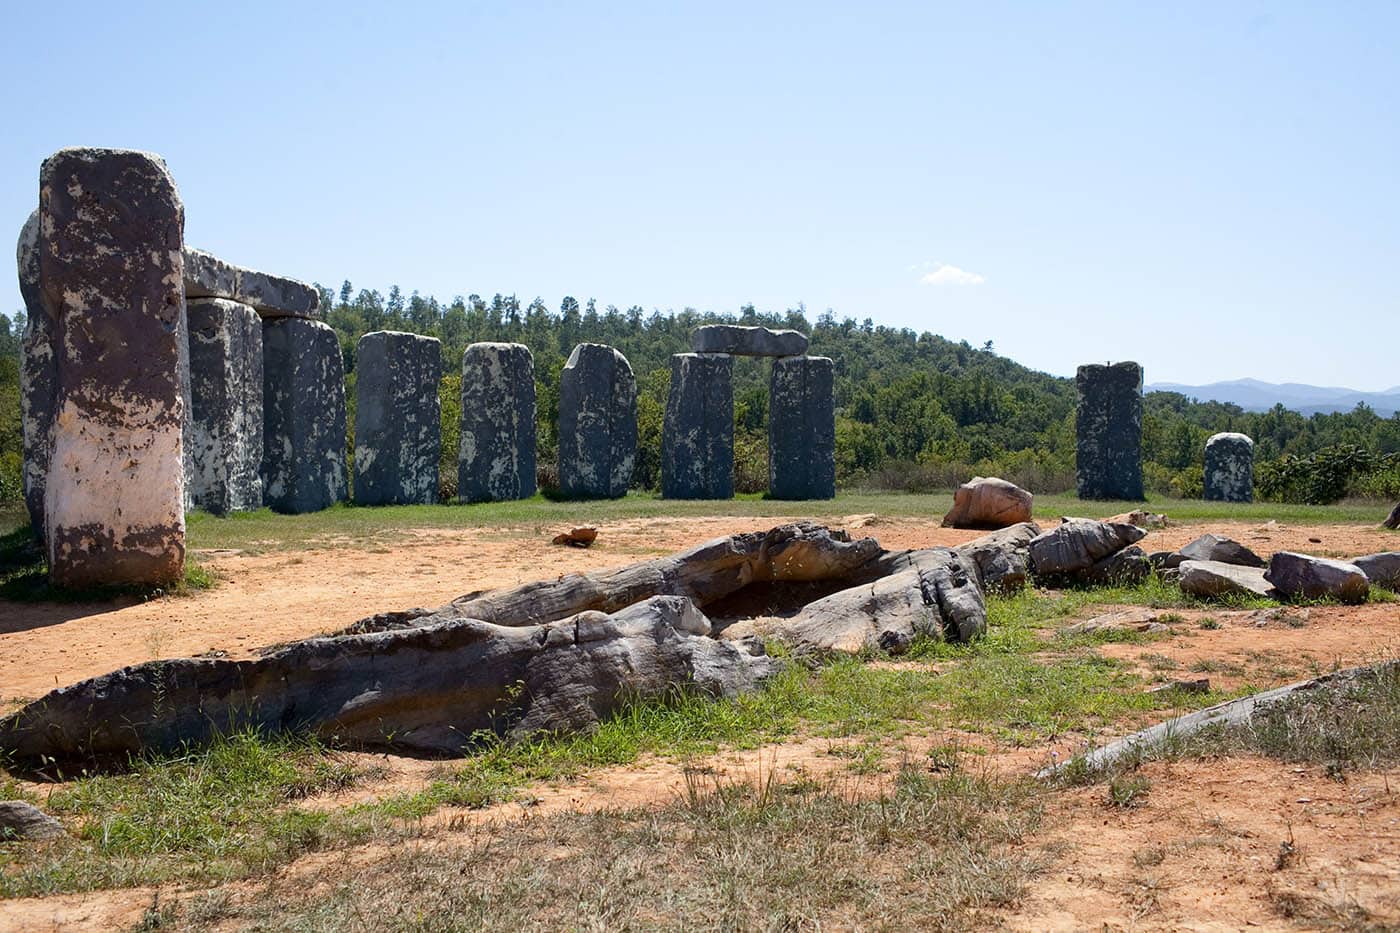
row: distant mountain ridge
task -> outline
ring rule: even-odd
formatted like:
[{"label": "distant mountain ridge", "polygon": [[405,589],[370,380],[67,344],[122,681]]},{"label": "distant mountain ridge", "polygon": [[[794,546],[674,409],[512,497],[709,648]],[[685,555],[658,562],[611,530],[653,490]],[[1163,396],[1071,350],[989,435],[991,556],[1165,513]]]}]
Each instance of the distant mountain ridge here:
[{"label": "distant mountain ridge", "polygon": [[1381,392],[1367,392],[1341,387],[1324,387],[1295,383],[1275,384],[1249,378],[1196,386],[1174,383],[1155,383],[1145,387],[1146,391],[1172,392],[1200,400],[1235,404],[1248,411],[1266,411],[1278,403],[1305,415],[1350,411],[1363,402],[1383,417],[1389,417],[1400,410],[1400,385]]}]

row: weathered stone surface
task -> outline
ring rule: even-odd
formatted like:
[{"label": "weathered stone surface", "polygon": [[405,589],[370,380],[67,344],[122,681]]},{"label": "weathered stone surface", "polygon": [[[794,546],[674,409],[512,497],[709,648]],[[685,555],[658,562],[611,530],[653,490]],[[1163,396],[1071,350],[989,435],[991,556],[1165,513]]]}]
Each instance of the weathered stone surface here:
[{"label": "weathered stone surface", "polygon": [[51,581],[60,586],[167,583],[182,577],[185,551],[183,440],[184,399],[180,366],[188,351],[183,344],[183,206],[165,163],[151,154],[112,149],[63,149],[43,162],[40,182],[40,257],[42,304],[55,314],[55,414],[45,496],[47,543]]},{"label": "weathered stone surface", "polygon": [[1400,589],[1400,552],[1392,551],[1358,557],[1352,561],[1367,577],[1372,584],[1393,590]]},{"label": "weathered stone surface", "polygon": [[193,505],[215,514],[261,508],[263,499],[262,463],[264,452],[263,423],[264,366],[261,321],[252,307],[223,299],[199,298],[187,300],[190,356],[191,418],[185,441],[188,478]]},{"label": "weathered stone surface", "polygon": [[187,300],[197,298],[218,298],[234,301],[238,300],[237,268],[206,251],[187,247],[184,251],[184,286]]},{"label": "weathered stone surface", "polygon": [[661,457],[662,497],[674,499],[728,499],[733,497],[733,470],[734,448],[733,425],[732,357],[728,355],[687,353],[671,356],[671,379],[663,429]]},{"label": "weathered stone surface", "polygon": [[1241,566],[1237,564],[1210,560],[1187,559],[1178,564],[1178,582],[1184,592],[1198,597],[1213,598],[1233,594],[1250,594],[1260,596],[1269,596],[1273,594],[1273,588],[1265,578],[1265,572],[1262,567]]},{"label": "weathered stone surface", "polygon": [[532,497],[536,490],[536,393],[532,354],[526,345],[509,343],[475,343],[466,348],[462,361],[458,496],[462,502],[505,501]]},{"label": "weathered stone surface", "polygon": [[187,298],[202,297],[222,298],[249,305],[263,318],[294,317],[317,319],[322,316],[319,292],[309,284],[293,279],[233,265],[205,251],[186,248],[185,253],[185,290]]},{"label": "weathered stone surface", "polygon": [[1176,569],[1186,558],[1178,552],[1157,551],[1147,554],[1149,562],[1157,571],[1171,570]]},{"label": "weathered stone surface", "polygon": [[953,508],[943,517],[942,526],[964,529],[986,529],[993,530],[1031,521],[1033,500],[1031,493],[999,477],[974,477],[970,482],[960,485],[955,492]]},{"label": "weathered stone surface", "polygon": [[51,451],[51,432],[55,409],[56,359],[54,352],[55,315],[44,306],[40,280],[40,231],[39,212],[36,208],[23,226],[17,245],[17,262],[20,291],[26,307],[26,325],[21,342],[20,390],[21,394],[22,490],[33,531],[40,542],[44,540],[44,496]]},{"label": "weathered stone surface", "polygon": [[1181,548],[1179,552],[1185,560],[1208,561],[1220,562],[1250,567],[1265,567],[1265,561],[1249,548],[1229,538],[1208,532]]},{"label": "weathered stone surface", "polygon": [[807,352],[809,341],[807,336],[797,331],[787,329],[777,330],[756,326],[724,325],[703,325],[692,332],[692,351],[701,354],[721,354],[766,357],[778,357],[799,356]]},{"label": "weathered stone surface", "polygon": [[30,840],[55,838],[64,835],[62,823],[27,802],[15,800],[10,801],[0,801],[0,841],[13,840]]},{"label": "weathered stone surface", "polygon": [[1167,527],[1169,523],[1168,517],[1161,513],[1153,513],[1147,510],[1137,509],[1110,517],[1104,520],[1111,522],[1121,522],[1135,525],[1146,530],[1155,530]]},{"label": "weathered stone surface", "polygon": [[125,761],[128,755],[208,742],[219,730],[308,731],[335,745],[429,754],[460,754],[479,730],[514,737],[587,728],[626,702],[690,690],[714,696],[731,696],[754,689],[781,668],[777,660],[710,637],[710,621],[685,597],[660,597],[645,600],[611,615],[590,610],[547,625],[505,627],[473,619],[455,619],[421,627],[301,641],[255,659],[177,659],[149,662],[56,690],[0,721],[0,748],[23,767],[57,761]]},{"label": "weathered stone surface", "polygon": [[1017,589],[1026,584],[1030,571],[1030,542],[1042,533],[1040,527],[1033,522],[1023,522],[988,534],[953,549],[970,558],[977,569],[979,579],[985,591],[1009,591]]},{"label": "weathered stone surface", "polygon": [[1153,567],[1145,552],[1137,546],[1129,546],[1097,560],[1089,567],[1079,571],[1074,575],[1078,582],[1091,585],[1120,585],[1138,582],[1151,575]]},{"label": "weathered stone surface", "polygon": [[323,323],[289,317],[263,320],[264,423],[263,483],[265,504],[276,511],[295,514],[320,510],[346,498],[346,410],[343,361],[335,331]]},{"label": "weathered stone surface", "polygon": [[1225,432],[1215,434],[1207,440],[1204,457],[1204,499],[1209,500],[1235,502],[1251,502],[1253,498],[1253,461],[1254,441],[1242,433]]},{"label": "weathered stone surface", "polygon": [[1079,519],[1067,519],[1060,526],[1031,540],[1028,546],[1032,571],[1038,576],[1049,577],[1087,570],[1099,561],[1145,538],[1146,532],[1134,525]]},{"label": "weathered stone surface", "polygon": [[1082,499],[1109,500],[1140,500],[1144,498],[1141,463],[1142,405],[1143,369],[1135,362],[1123,362],[1110,365],[1094,364],[1079,366],[1076,378],[1078,401],[1076,420],[1076,475],[1078,496]]},{"label": "weathered stone surface", "polygon": [[441,347],[439,339],[400,332],[381,331],[364,334],[357,346],[354,478],[354,500],[360,505],[437,503],[441,436],[439,386],[441,379]]},{"label": "weathered stone surface", "polygon": [[835,497],[835,432],[833,387],[834,367],[830,358],[801,356],[776,359],[772,366],[769,403],[769,495],[775,499],[796,500],[830,499]]},{"label": "weathered stone surface", "polygon": [[1272,555],[1265,577],[1281,595],[1290,598],[1318,599],[1328,597],[1351,603],[1364,602],[1369,592],[1369,582],[1365,573],[1354,564],[1341,561],[1284,551]]},{"label": "weathered stone surface", "polygon": [[561,490],[566,496],[581,498],[617,498],[626,494],[631,478],[637,447],[636,381],[630,364],[620,352],[610,346],[584,343],[575,347],[560,375],[559,478]]}]

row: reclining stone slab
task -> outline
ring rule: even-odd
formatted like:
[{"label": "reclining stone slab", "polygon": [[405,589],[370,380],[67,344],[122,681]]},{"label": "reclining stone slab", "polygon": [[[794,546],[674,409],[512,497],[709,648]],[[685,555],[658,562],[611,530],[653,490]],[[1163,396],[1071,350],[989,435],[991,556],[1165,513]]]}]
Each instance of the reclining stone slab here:
[{"label": "reclining stone slab", "polygon": [[223,298],[252,306],[263,318],[289,317],[320,318],[320,295],[313,286],[293,279],[233,265],[203,250],[185,249],[185,286],[186,298],[205,297]]},{"label": "reclining stone slab", "polygon": [[772,357],[801,356],[807,352],[809,341],[807,336],[795,330],[773,330],[766,327],[717,324],[698,327],[692,333],[692,351],[696,353],[714,353],[745,356]]}]

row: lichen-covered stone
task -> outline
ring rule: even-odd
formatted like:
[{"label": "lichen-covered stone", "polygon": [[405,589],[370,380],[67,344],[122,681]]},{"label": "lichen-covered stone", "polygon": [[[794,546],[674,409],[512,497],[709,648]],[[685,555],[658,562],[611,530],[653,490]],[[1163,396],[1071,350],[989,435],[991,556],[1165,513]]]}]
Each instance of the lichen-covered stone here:
[{"label": "lichen-covered stone", "polygon": [[766,327],[731,325],[705,325],[695,329],[692,334],[692,351],[696,353],[770,357],[800,356],[807,352],[809,341],[807,336],[795,330],[773,330]]},{"label": "lichen-covered stone", "polygon": [[55,318],[45,307],[40,286],[39,212],[36,208],[22,228],[17,247],[17,262],[20,292],[26,307],[26,326],[21,341],[21,366],[20,373],[23,494],[34,534],[42,542],[44,538],[44,493],[50,456],[52,426],[55,404],[56,361],[54,353]]},{"label": "lichen-covered stone", "polygon": [[1142,411],[1142,368],[1135,362],[1122,362],[1110,365],[1094,364],[1079,366],[1075,380],[1078,393],[1076,463],[1077,492],[1080,499],[1107,500],[1139,500],[1144,499],[1141,462]]},{"label": "lichen-covered stone", "polygon": [[774,360],[770,381],[769,418],[769,493],[773,498],[791,500],[829,499],[835,497],[835,432],[833,387],[834,367],[830,358],[799,356]]},{"label": "lichen-covered stone", "polygon": [[215,514],[260,508],[263,500],[261,468],[264,452],[263,423],[263,395],[264,387],[262,325],[257,313],[247,305],[217,298],[195,298],[187,301],[190,355],[191,419],[185,442],[187,471],[193,505]]},{"label": "lichen-covered stone", "polygon": [[222,298],[228,300],[237,300],[237,268],[204,250],[186,248],[184,252],[184,286],[187,300],[197,298]]},{"label": "lichen-covered stone", "polygon": [[354,498],[358,504],[430,504],[438,502],[438,470],[441,448],[440,402],[437,388],[441,379],[441,344],[436,338],[400,332],[380,331],[364,334],[357,346],[354,481]]},{"label": "lichen-covered stone", "polygon": [[1353,563],[1284,551],[1273,553],[1264,577],[1283,597],[1290,598],[1317,599],[1330,598],[1349,603],[1363,603],[1368,596],[1370,583],[1365,573]]},{"label": "lichen-covered stone", "polygon": [[1206,443],[1204,458],[1204,499],[1231,502],[1251,502],[1253,498],[1253,463],[1254,441],[1246,435],[1232,432],[1225,432],[1212,435]]},{"label": "lichen-covered stone", "polygon": [[265,504],[276,511],[295,514],[320,510],[346,498],[346,414],[343,361],[335,331],[325,324],[301,318],[287,317],[263,321],[264,421],[263,490]]},{"label": "lichen-covered stone", "polygon": [[263,318],[291,316],[315,319],[321,317],[320,296],[314,287],[298,280],[233,265],[203,250],[185,249],[185,282],[186,298],[205,297],[223,298],[249,305]]},{"label": "lichen-covered stone", "polygon": [[630,483],[637,447],[636,382],[630,365],[622,354],[611,346],[585,343],[575,347],[560,375],[559,478],[561,491],[567,496],[582,498],[615,498],[625,495]]},{"label": "lichen-covered stone", "polygon": [[458,493],[461,502],[503,501],[528,498],[536,492],[536,395],[532,353],[524,344],[483,342],[469,345],[463,354],[462,365]]},{"label": "lichen-covered stone", "polygon": [[661,480],[663,497],[677,499],[727,499],[733,497],[733,467],[734,451],[733,422],[732,357],[724,354],[684,353],[671,356],[671,380],[664,420],[661,456]]},{"label": "lichen-covered stone", "polygon": [[185,547],[183,449],[184,392],[180,373],[183,347],[183,205],[163,160],[146,153],[108,149],[64,149],[44,161],[40,179],[40,280],[43,304],[54,313],[55,401],[51,454],[44,497],[50,578],[58,586],[167,583],[183,576]]}]

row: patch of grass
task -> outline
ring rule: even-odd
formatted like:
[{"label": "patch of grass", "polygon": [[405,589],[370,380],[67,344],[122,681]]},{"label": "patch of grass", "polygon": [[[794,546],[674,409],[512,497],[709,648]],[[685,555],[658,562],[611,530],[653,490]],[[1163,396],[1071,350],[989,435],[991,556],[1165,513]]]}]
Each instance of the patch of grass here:
[{"label": "patch of grass", "polygon": [[1142,776],[1128,775],[1115,778],[1109,782],[1106,792],[1106,802],[1117,809],[1132,809],[1142,806],[1145,802],[1151,787],[1151,782]]},{"label": "patch of grass", "polygon": [[1201,618],[1198,622],[1198,628],[1205,630],[1218,630],[1222,628],[1221,623],[1215,618],[1207,616]]}]

